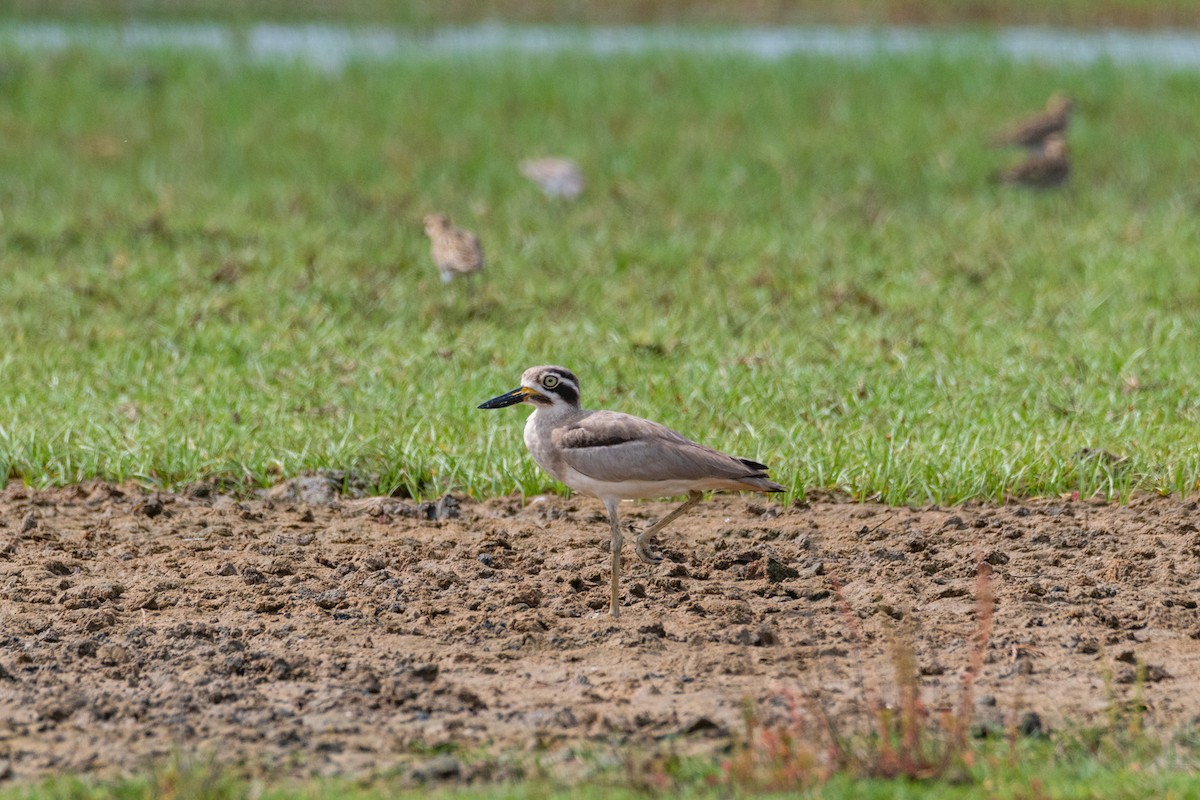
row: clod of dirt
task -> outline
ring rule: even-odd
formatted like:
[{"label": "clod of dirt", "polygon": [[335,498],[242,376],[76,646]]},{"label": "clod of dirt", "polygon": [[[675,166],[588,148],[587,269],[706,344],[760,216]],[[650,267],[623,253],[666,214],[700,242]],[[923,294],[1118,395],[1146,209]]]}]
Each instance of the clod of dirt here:
[{"label": "clod of dirt", "polygon": [[253,567],[247,566],[242,569],[241,573],[244,582],[248,585],[257,585],[265,583],[267,579],[263,572]]},{"label": "clod of dirt", "polygon": [[1046,736],[1047,732],[1041,717],[1037,712],[1027,712],[1022,717],[1018,724],[1018,732],[1023,736],[1041,738]]},{"label": "clod of dirt", "polygon": [[94,608],[100,606],[104,602],[116,600],[125,592],[125,588],[122,584],[112,581],[99,581],[83,584],[67,589],[62,598],[63,605],[67,608]]},{"label": "clod of dirt", "polygon": [[328,475],[310,475],[287,480],[265,491],[265,497],[272,500],[307,503],[313,505],[330,505],[337,501],[341,486]]},{"label": "clod of dirt", "polygon": [[145,516],[152,519],[161,515],[164,510],[164,504],[157,495],[146,500],[138,505],[137,509]]},{"label": "clod of dirt", "polygon": [[415,665],[410,668],[410,673],[415,677],[422,681],[431,682],[436,679],[440,671],[438,664],[433,662],[423,664]]},{"label": "clod of dirt", "polygon": [[688,736],[692,736],[696,735],[714,737],[723,737],[727,735],[727,730],[722,726],[707,716],[699,716],[679,729],[676,735]]},{"label": "clod of dirt", "polygon": [[529,608],[535,608],[542,604],[543,596],[541,591],[534,587],[525,587],[513,595],[508,605],[524,605]]},{"label": "clod of dirt", "polygon": [[789,579],[798,578],[800,574],[798,570],[785,564],[774,557],[768,557],[766,564],[766,576],[769,582],[775,583],[779,583]]},{"label": "clod of dirt", "polygon": [[326,610],[330,610],[344,604],[347,596],[346,592],[341,589],[332,589],[319,594],[314,601],[318,607]]},{"label": "clod of dirt", "polygon": [[648,636],[661,639],[666,637],[666,632],[664,627],[661,622],[655,622],[648,625],[645,625],[638,628],[638,633],[644,636]]},{"label": "clod of dirt", "polygon": [[[1142,679],[1148,683],[1157,683],[1174,677],[1161,665],[1145,665],[1142,675]],[[1125,669],[1116,677],[1116,682],[1119,684],[1127,685],[1139,682],[1139,675],[1137,669]]]},{"label": "clod of dirt", "polygon": [[429,501],[421,503],[418,507],[419,514],[430,520],[440,520],[457,518],[461,515],[459,503],[452,495],[445,495],[435,502]]},{"label": "clod of dirt", "polygon": [[728,639],[732,643],[747,646],[760,647],[775,646],[778,642],[778,638],[772,629],[765,625],[755,629],[748,627],[742,627]]}]

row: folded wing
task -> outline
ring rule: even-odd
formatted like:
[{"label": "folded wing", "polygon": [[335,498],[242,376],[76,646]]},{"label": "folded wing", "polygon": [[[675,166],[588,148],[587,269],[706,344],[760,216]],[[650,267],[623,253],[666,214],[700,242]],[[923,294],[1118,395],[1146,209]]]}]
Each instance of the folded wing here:
[{"label": "folded wing", "polygon": [[652,421],[616,412],[596,411],[573,425],[554,431],[554,439],[567,465],[586,476],[605,482],[717,479],[755,484],[755,480],[766,481],[766,467],[755,462],[736,458],[696,443],[668,428]]}]

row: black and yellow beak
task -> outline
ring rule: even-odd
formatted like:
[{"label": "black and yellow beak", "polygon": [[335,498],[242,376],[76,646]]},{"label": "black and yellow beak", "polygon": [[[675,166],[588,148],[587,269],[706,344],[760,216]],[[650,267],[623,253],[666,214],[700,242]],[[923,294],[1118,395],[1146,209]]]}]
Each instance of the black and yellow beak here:
[{"label": "black and yellow beak", "polygon": [[494,409],[503,408],[523,402],[527,397],[534,396],[539,396],[539,393],[532,389],[523,386],[514,390],[488,400],[477,407],[480,409]]}]

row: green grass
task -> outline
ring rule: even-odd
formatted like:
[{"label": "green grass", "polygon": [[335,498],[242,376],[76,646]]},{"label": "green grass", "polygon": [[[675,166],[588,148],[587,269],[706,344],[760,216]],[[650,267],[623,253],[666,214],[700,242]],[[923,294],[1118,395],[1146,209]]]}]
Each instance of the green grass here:
[{"label": "green grass", "polygon": [[[1196,129],[1200,129],[1200,75],[1102,65],[1072,69],[1014,65],[995,58],[884,57],[862,62],[659,54],[610,58],[502,55],[362,64],[337,73],[211,57],[73,52],[2,56],[0,119],[0,473],[41,485],[98,477],[172,485],[216,477],[259,484],[320,467],[371,475],[377,491],[502,493],[550,486],[521,446],[522,411],[475,411],[478,402],[513,387],[525,366],[561,362],[581,375],[586,403],[655,418],[709,444],[771,464],[778,479],[799,493],[823,488],[900,503],[1069,492],[1194,491],[1200,476],[1200,288]],[[1063,193],[1029,194],[992,186],[988,175],[1015,156],[983,147],[987,134],[1058,87],[1079,97],[1075,183]],[[437,282],[419,220],[441,209],[482,236],[490,264],[475,296]],[[522,156],[563,152],[582,161],[591,185],[577,204],[548,203],[515,169]],[[1084,447],[1108,451],[1126,461],[1082,457]]]},{"label": "green grass", "polygon": [[812,800],[852,800],[880,798],[921,798],[925,800],[1052,798],[1087,798],[1091,800],[1140,800],[1147,797],[1187,800],[1200,797],[1200,781],[1191,762],[1158,747],[1151,756],[1084,754],[1050,741],[1036,740],[1011,745],[1004,743],[982,747],[978,763],[955,778],[926,781],[866,779],[843,773],[806,790],[773,791],[727,782],[719,764],[706,758],[657,757],[630,769],[630,764],[593,770],[584,781],[563,782],[535,774],[512,781],[421,785],[399,776],[381,776],[354,781],[343,779],[268,781],[242,778],[237,771],[202,764],[168,765],[125,778],[104,780],[64,777],[0,789],[0,800],[235,800],[287,798],[367,800],[378,798],[433,798],[437,800],[524,800],[528,798],[653,798],[803,797]]}]

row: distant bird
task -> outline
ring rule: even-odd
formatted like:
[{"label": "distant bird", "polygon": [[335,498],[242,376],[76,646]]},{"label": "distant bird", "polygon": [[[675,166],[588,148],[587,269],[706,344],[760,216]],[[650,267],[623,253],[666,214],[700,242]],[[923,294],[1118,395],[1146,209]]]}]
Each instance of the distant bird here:
[{"label": "distant bird", "polygon": [[1024,161],[1002,172],[998,177],[1001,183],[1039,189],[1044,189],[1060,187],[1066,183],[1070,174],[1070,161],[1065,139],[1061,135],[1055,134],[1047,137],[1041,152],[1032,154]]},{"label": "distant bird", "polygon": [[687,501],[636,537],[636,552],[643,561],[658,563],[663,558],[651,550],[654,535],[701,500],[705,491],[726,490],[771,493],[786,490],[767,476],[768,466],[750,460],[731,456],[692,441],[661,424],[623,413],[581,409],[579,379],[569,370],[560,366],[538,366],[525,370],[518,388],[480,404],[479,409],[496,409],[526,402],[536,407],[525,424],[524,441],[535,461],[550,475],[576,491],[602,499],[608,512],[612,536],[611,615],[619,616],[622,535],[617,508],[621,499],[652,498],[688,494]]},{"label": "distant bird", "polygon": [[457,275],[469,275],[480,272],[484,266],[484,256],[479,240],[473,233],[453,226],[448,216],[441,214],[429,214],[424,217],[425,232],[430,237],[432,257],[439,271],[443,282],[448,284]]},{"label": "distant bird", "polygon": [[520,163],[519,167],[522,174],[539,185],[546,196],[551,198],[562,197],[575,200],[582,192],[585,184],[582,170],[576,162],[570,159],[559,157],[545,157],[525,160]]},{"label": "distant bird", "polygon": [[1005,132],[995,137],[991,143],[996,146],[1020,146],[1030,150],[1044,150],[1046,141],[1051,135],[1064,134],[1068,126],[1074,103],[1073,99],[1064,93],[1055,91],[1047,101],[1045,109],[1014,124]]}]

